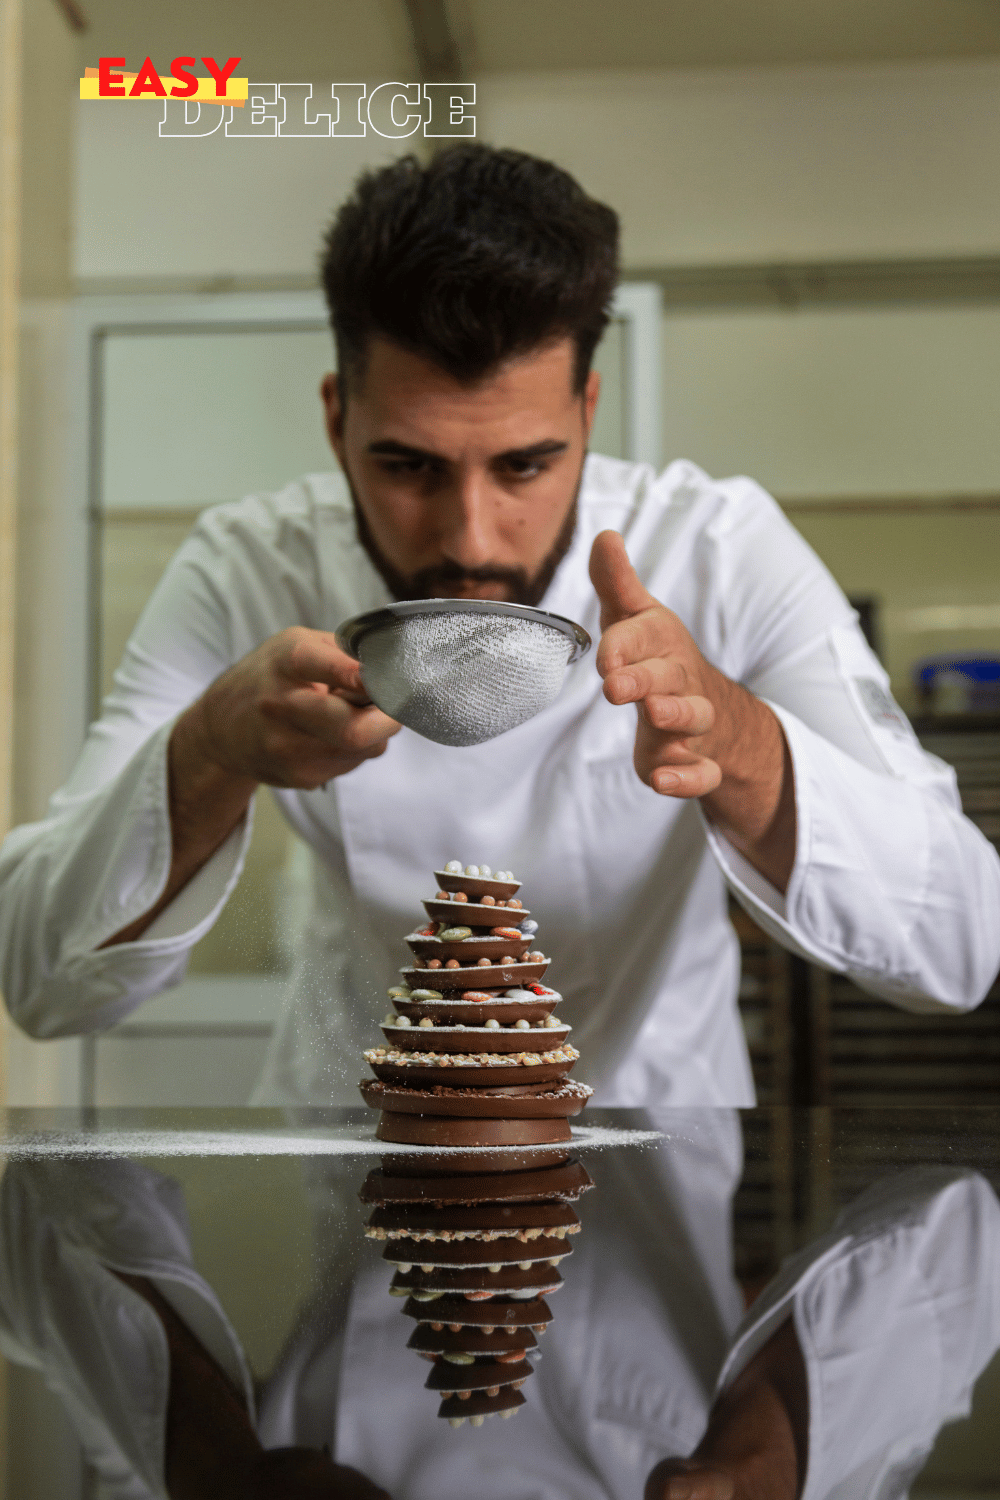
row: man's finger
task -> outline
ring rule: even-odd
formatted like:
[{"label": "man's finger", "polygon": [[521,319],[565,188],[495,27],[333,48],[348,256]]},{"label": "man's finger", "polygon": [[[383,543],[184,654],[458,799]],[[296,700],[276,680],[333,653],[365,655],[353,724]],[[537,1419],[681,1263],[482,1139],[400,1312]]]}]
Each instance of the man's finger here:
[{"label": "man's finger", "polygon": [[682,662],[675,657],[665,656],[642,660],[611,670],[605,678],[603,692],[608,701],[617,705],[640,701],[651,695],[684,695],[688,685],[688,674]]},{"label": "man's finger", "polygon": [[655,658],[674,656],[679,658],[690,651],[690,642],[685,629],[676,616],[667,608],[653,601],[652,605],[638,614],[612,624],[604,630],[599,644],[596,661],[598,673],[604,678],[616,669]]},{"label": "man's finger", "polygon": [[646,759],[637,748],[635,760],[639,776],[658,794],[683,799],[702,797],[715,790],[722,781],[721,769],[716,762],[705,757],[671,758],[669,750],[660,758]]},{"label": "man's finger", "polygon": [[364,694],[360,663],[340,649],[333,634],[297,627],[286,632],[287,639],[278,664],[283,676],[305,683],[309,682],[322,683],[332,689],[342,689],[355,694]]},{"label": "man's finger", "polygon": [[656,605],[657,601],[648,593],[631,564],[622,537],[615,531],[607,530],[600,533],[593,543],[590,560],[590,577],[601,604],[601,626],[603,631],[613,623],[630,617]]},{"label": "man's finger", "polygon": [[287,693],[282,701],[280,717],[299,730],[346,754],[355,754],[369,749],[396,734],[402,726],[374,705],[361,708],[352,705],[339,696],[308,689]]},{"label": "man's finger", "polygon": [[698,695],[684,696],[671,696],[651,694],[645,697],[642,703],[641,711],[648,724],[654,729],[693,737],[709,733],[715,724],[715,709],[709,700]]}]

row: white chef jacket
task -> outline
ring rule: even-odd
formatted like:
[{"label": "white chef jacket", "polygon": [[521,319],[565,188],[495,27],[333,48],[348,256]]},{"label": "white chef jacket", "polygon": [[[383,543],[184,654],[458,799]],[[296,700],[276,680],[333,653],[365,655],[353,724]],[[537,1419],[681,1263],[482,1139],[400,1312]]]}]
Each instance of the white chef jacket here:
[{"label": "white chef jacket", "polygon": [[[640,782],[632,766],[636,709],[606,703],[592,655],[567,671],[563,691],[546,711],[497,739],[471,748],[441,747],[402,729],[382,756],[312,792],[278,790],[285,817],[314,850],[311,909],[258,1098],[261,1102],[354,1103],[361,1051],[372,1044],[422,899],[432,893],[431,871],[452,858],[515,870],[532,913],[588,1079],[602,1104],[752,1103],[752,1078],[736,1005],[740,952],[726,913],[726,886],[764,929],[791,950],[852,978],[866,990],[915,1011],[966,1010],[981,1001],[1000,963],[1000,860],[960,810],[953,771],[919,747],[841,591],[771,498],[745,477],[718,482],[679,460],[658,477],[649,467],[591,455],[585,465],[575,538],[542,603],[599,636],[599,607],[586,570],[594,536],[617,529],[645,586],[678,614],[709,661],[772,705],[785,730],[794,770],[798,833],[794,869],[783,896],[707,824],[698,803],[659,796]],[[169,566],[133,634],[100,719],[92,726],[78,764],[43,821],[14,830],[0,855],[0,956],[3,990],[14,1020],[39,1038],[103,1029],[183,976],[190,947],[210,928],[238,878],[249,833],[249,816],[139,941],[102,949],[99,944],[149,909],[165,886],[171,860],[165,753],[173,721],[219,673],[281,629],[296,624],[327,630],[388,600],[385,587],[358,541],[350,499],[339,475],[310,475],[281,491],[208,510]]]},{"label": "white chef jacket", "polygon": [[[436,1417],[437,1399],[423,1387],[427,1366],[405,1346],[411,1326],[388,1293],[392,1270],[361,1234],[356,1193],[366,1167],[341,1160],[313,1181],[313,1211],[337,1225],[328,1242],[319,1234],[316,1290],[257,1397],[256,1421],[264,1447],[329,1444],[337,1461],[357,1467],[398,1500],[431,1500],[473,1493],[488,1500],[633,1500],[650,1470],[663,1457],[689,1455],[702,1436],[714,1394],[727,1386],[787,1316],[794,1317],[809,1393],[808,1465],[802,1500],[903,1500],[944,1422],[968,1414],[974,1383],[1000,1343],[1000,1203],[978,1173],[921,1167],[878,1182],[844,1211],[830,1233],[792,1258],[746,1316],[731,1265],[730,1199],[740,1175],[739,1125],[727,1111],[673,1111],[670,1142],[653,1153],[602,1151],[585,1157],[597,1187],[578,1204],[582,1221],[525,1396],[515,1420],[454,1431]],[[163,1327],[149,1305],[106,1268],[150,1276],[256,1410],[246,1360],[217,1297],[193,1264],[182,1196],[171,1180],[133,1163],[49,1163],[12,1163],[0,1188],[0,1346],[11,1360],[37,1368],[59,1397],[112,1500],[166,1500],[162,1485],[169,1360]]]}]

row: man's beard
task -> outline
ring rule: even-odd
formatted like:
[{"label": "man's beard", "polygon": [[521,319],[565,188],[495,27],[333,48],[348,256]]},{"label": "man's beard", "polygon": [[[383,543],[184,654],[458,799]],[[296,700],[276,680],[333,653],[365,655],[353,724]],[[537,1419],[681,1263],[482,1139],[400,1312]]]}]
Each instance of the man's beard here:
[{"label": "man's beard", "polygon": [[537,573],[531,578],[523,568],[506,568],[489,565],[469,569],[451,561],[434,564],[407,575],[397,570],[378,547],[358,500],[352,480],[345,468],[344,473],[354,508],[358,539],[395,600],[410,600],[449,597],[457,584],[499,582],[505,586],[504,601],[524,605],[537,606],[544,596],[561,562],[569,550],[575,533],[578,508],[579,480],[566,516],[555,541]]}]

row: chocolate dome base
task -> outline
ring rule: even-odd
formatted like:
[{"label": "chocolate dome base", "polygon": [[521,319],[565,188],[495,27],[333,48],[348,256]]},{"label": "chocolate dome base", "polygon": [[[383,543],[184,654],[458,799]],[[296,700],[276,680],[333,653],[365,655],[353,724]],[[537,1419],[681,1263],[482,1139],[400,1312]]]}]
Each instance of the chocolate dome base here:
[{"label": "chocolate dome base", "polygon": [[385,1084],[375,1080],[365,1080],[359,1085],[362,1096],[370,1107],[411,1115],[455,1116],[470,1119],[494,1119],[501,1114],[506,1119],[521,1120],[566,1118],[581,1112],[592,1092],[588,1087],[570,1080],[544,1085],[530,1085],[500,1090],[484,1088],[461,1090],[440,1087],[435,1091]]},{"label": "chocolate dome base", "polygon": [[528,1145],[568,1142],[571,1138],[570,1127],[566,1118],[546,1119],[528,1119],[468,1118],[413,1114],[383,1110],[376,1132],[377,1140],[404,1144],[423,1144],[444,1146],[480,1146]]}]

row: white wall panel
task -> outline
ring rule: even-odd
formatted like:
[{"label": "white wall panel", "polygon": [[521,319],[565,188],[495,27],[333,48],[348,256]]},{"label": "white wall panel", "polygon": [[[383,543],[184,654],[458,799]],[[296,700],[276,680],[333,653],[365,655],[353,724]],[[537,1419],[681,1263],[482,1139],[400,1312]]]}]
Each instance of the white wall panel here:
[{"label": "white wall panel", "polygon": [[331,333],[322,327],[316,331],[178,332],[112,335],[103,340],[103,405],[102,498],[104,509],[196,507],[280,487],[302,473],[334,468],[334,461],[325,432],[318,388],[323,375],[334,367]]},{"label": "white wall panel", "polygon": [[232,1035],[201,1037],[117,1039],[112,1034],[98,1041],[93,1101],[100,1106],[223,1106],[248,1104],[264,1061],[267,1039]]},{"label": "white wall panel", "polygon": [[612,204],[623,218],[625,264],[649,265],[991,254],[1000,248],[1000,60],[980,61],[507,75],[483,78],[478,93],[481,136],[550,157],[577,175],[588,191]]},{"label": "white wall panel", "polygon": [[1000,306],[713,313],[668,316],[664,320],[664,458],[687,456],[716,476],[746,472],[783,497],[1000,491]]}]

